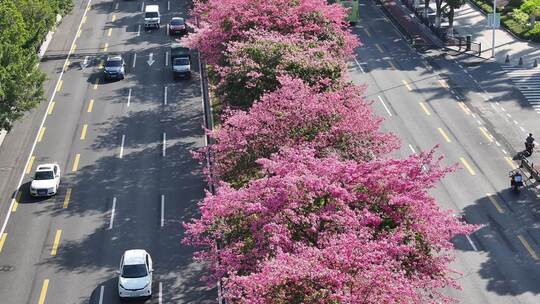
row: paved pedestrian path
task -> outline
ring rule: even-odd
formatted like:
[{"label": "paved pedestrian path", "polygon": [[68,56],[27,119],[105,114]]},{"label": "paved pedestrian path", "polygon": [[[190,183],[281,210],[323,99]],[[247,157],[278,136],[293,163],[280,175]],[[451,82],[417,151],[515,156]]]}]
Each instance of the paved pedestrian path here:
[{"label": "paved pedestrian path", "polygon": [[[482,44],[482,52],[481,56],[485,58],[490,58],[492,49],[492,29],[487,27],[487,16],[478,8],[467,1],[466,4],[455,12],[454,27],[459,34],[464,36],[471,35],[474,42],[478,42]],[[510,57],[510,65],[517,65],[520,57],[522,58],[525,66],[532,66],[534,59],[540,60],[540,44],[523,41],[513,35],[502,27],[495,31],[495,57],[498,62],[504,63],[507,55]]]},{"label": "paved pedestrian path", "polygon": [[518,90],[522,93],[525,98],[530,105],[536,112],[540,114],[540,68],[526,68],[507,65],[506,64],[501,66],[503,70],[505,70]]}]

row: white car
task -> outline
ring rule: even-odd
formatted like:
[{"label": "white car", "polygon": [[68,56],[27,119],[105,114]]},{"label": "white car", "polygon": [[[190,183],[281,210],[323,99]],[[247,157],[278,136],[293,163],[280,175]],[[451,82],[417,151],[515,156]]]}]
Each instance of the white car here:
[{"label": "white car", "polygon": [[152,297],[152,275],[153,271],[152,260],[148,252],[142,249],[133,249],[125,251],[121,259],[118,272],[119,276],[118,281],[118,287],[119,297],[122,299],[127,298]]},{"label": "white car", "polygon": [[33,179],[30,185],[30,194],[33,196],[51,196],[56,195],[59,187],[61,174],[59,165],[51,163],[52,164],[44,164],[38,165]]}]

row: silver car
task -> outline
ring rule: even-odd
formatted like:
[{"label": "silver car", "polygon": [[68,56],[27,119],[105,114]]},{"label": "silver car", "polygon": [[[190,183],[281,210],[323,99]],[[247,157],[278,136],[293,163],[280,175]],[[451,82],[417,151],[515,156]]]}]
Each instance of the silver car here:
[{"label": "silver car", "polygon": [[131,298],[150,298],[152,295],[152,275],[153,271],[152,260],[148,252],[142,249],[134,249],[125,251],[121,258],[120,265],[118,272],[119,276],[118,281],[118,291],[120,299]]}]

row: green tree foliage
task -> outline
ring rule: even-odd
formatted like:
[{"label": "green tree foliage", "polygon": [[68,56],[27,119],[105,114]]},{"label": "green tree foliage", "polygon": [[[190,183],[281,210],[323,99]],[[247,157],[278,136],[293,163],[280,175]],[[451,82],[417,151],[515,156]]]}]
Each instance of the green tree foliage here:
[{"label": "green tree foliage", "polygon": [[38,59],[37,52],[47,33],[54,27],[57,14],[64,14],[70,10],[72,6],[71,0],[20,0],[0,1],[0,129],[10,130],[14,122],[23,116],[25,112],[38,105],[44,98],[43,84],[46,78],[44,74],[38,68]]},{"label": "green tree foliage", "polygon": [[521,5],[520,10],[528,14],[538,14],[540,11],[540,0],[527,0]]},{"label": "green tree foliage", "polygon": [[32,52],[10,44],[0,44],[0,129],[10,130],[14,121],[23,116],[25,112],[36,106],[44,98],[43,87],[42,85],[45,79],[45,75],[37,68],[37,56]]}]

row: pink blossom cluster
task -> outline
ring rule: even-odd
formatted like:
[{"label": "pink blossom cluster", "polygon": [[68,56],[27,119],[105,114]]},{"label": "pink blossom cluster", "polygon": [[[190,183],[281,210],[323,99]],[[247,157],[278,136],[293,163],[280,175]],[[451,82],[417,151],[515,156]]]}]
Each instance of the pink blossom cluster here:
[{"label": "pink blossom cluster", "polygon": [[364,95],[365,89],[345,81],[346,62],[359,43],[345,26],[345,11],[340,5],[328,5],[325,0],[198,0],[193,11],[198,26],[196,32],[184,41],[194,48],[198,48],[211,65],[210,73],[216,94],[228,107],[221,113],[219,126],[208,132],[214,143],[193,153],[201,161],[211,154],[213,175],[208,174],[210,182],[218,186],[216,193],[208,193],[199,205],[201,217],[186,224],[185,243],[200,248],[194,258],[210,265],[209,283],[221,278],[228,303],[329,303],[449,303],[453,300],[442,294],[441,288],[458,287],[448,266],[452,259],[452,239],[458,235],[470,233],[475,227],[463,223],[448,211],[442,210],[428,193],[442,177],[454,169],[441,166],[433,151],[398,160],[387,157],[399,144],[396,136],[380,131],[382,119],[374,114]]},{"label": "pink blossom cluster", "polygon": [[237,107],[246,108],[261,97],[266,92],[274,91],[279,85],[278,78],[285,75],[301,79],[312,86],[317,86],[322,90],[332,89],[342,81],[346,71],[346,64],[343,58],[332,44],[327,43],[313,39],[306,39],[297,34],[284,35],[273,32],[263,32],[251,30],[244,41],[238,41],[230,42],[225,50],[223,63],[216,67],[216,80],[217,86],[216,93],[226,104]]},{"label": "pink blossom cluster", "polygon": [[350,55],[353,49],[358,45],[358,41],[345,26],[345,10],[338,4],[329,5],[325,0],[273,0],[269,1],[253,0],[200,0],[195,2],[192,21],[197,25],[195,34],[189,36],[185,41],[189,47],[198,49],[205,57],[209,64],[219,64],[223,57],[223,52],[226,48],[227,43],[234,41],[243,41],[251,30],[276,32],[284,35],[297,34],[307,39],[313,39],[327,43],[332,43],[344,55]]},{"label": "pink blossom cluster", "polygon": [[363,98],[361,89],[351,84],[343,84],[339,90],[320,92],[301,80],[283,76],[280,80],[280,87],[274,91],[266,94],[248,110],[229,110],[224,113],[220,127],[209,133],[216,143],[199,151],[200,159],[211,149],[214,157],[214,176],[235,185],[240,185],[257,176],[260,167],[255,161],[260,158],[267,158],[284,147],[309,147],[315,149],[319,156],[337,154],[340,158],[361,161],[367,161],[385,154],[398,147],[398,141],[393,135],[378,131],[383,119],[374,115],[369,103]]},{"label": "pink blossom cluster", "polygon": [[[212,262],[213,277],[224,277],[229,303],[448,303],[453,301],[439,292],[440,288],[457,285],[449,275],[448,263],[453,259],[448,250],[453,248],[450,240],[458,234],[470,233],[474,227],[460,223],[451,213],[441,210],[435,200],[426,193],[438,180],[451,170],[440,166],[439,161],[433,159],[433,152],[412,156],[404,160],[374,160],[369,162],[343,161],[332,155],[320,157],[315,149],[284,149],[270,158],[257,160],[267,175],[251,181],[242,189],[234,189],[223,182],[216,195],[208,195],[200,204],[201,218],[187,225],[186,243],[207,248],[198,258]],[[217,239],[224,245],[219,249],[212,245]]]}]

